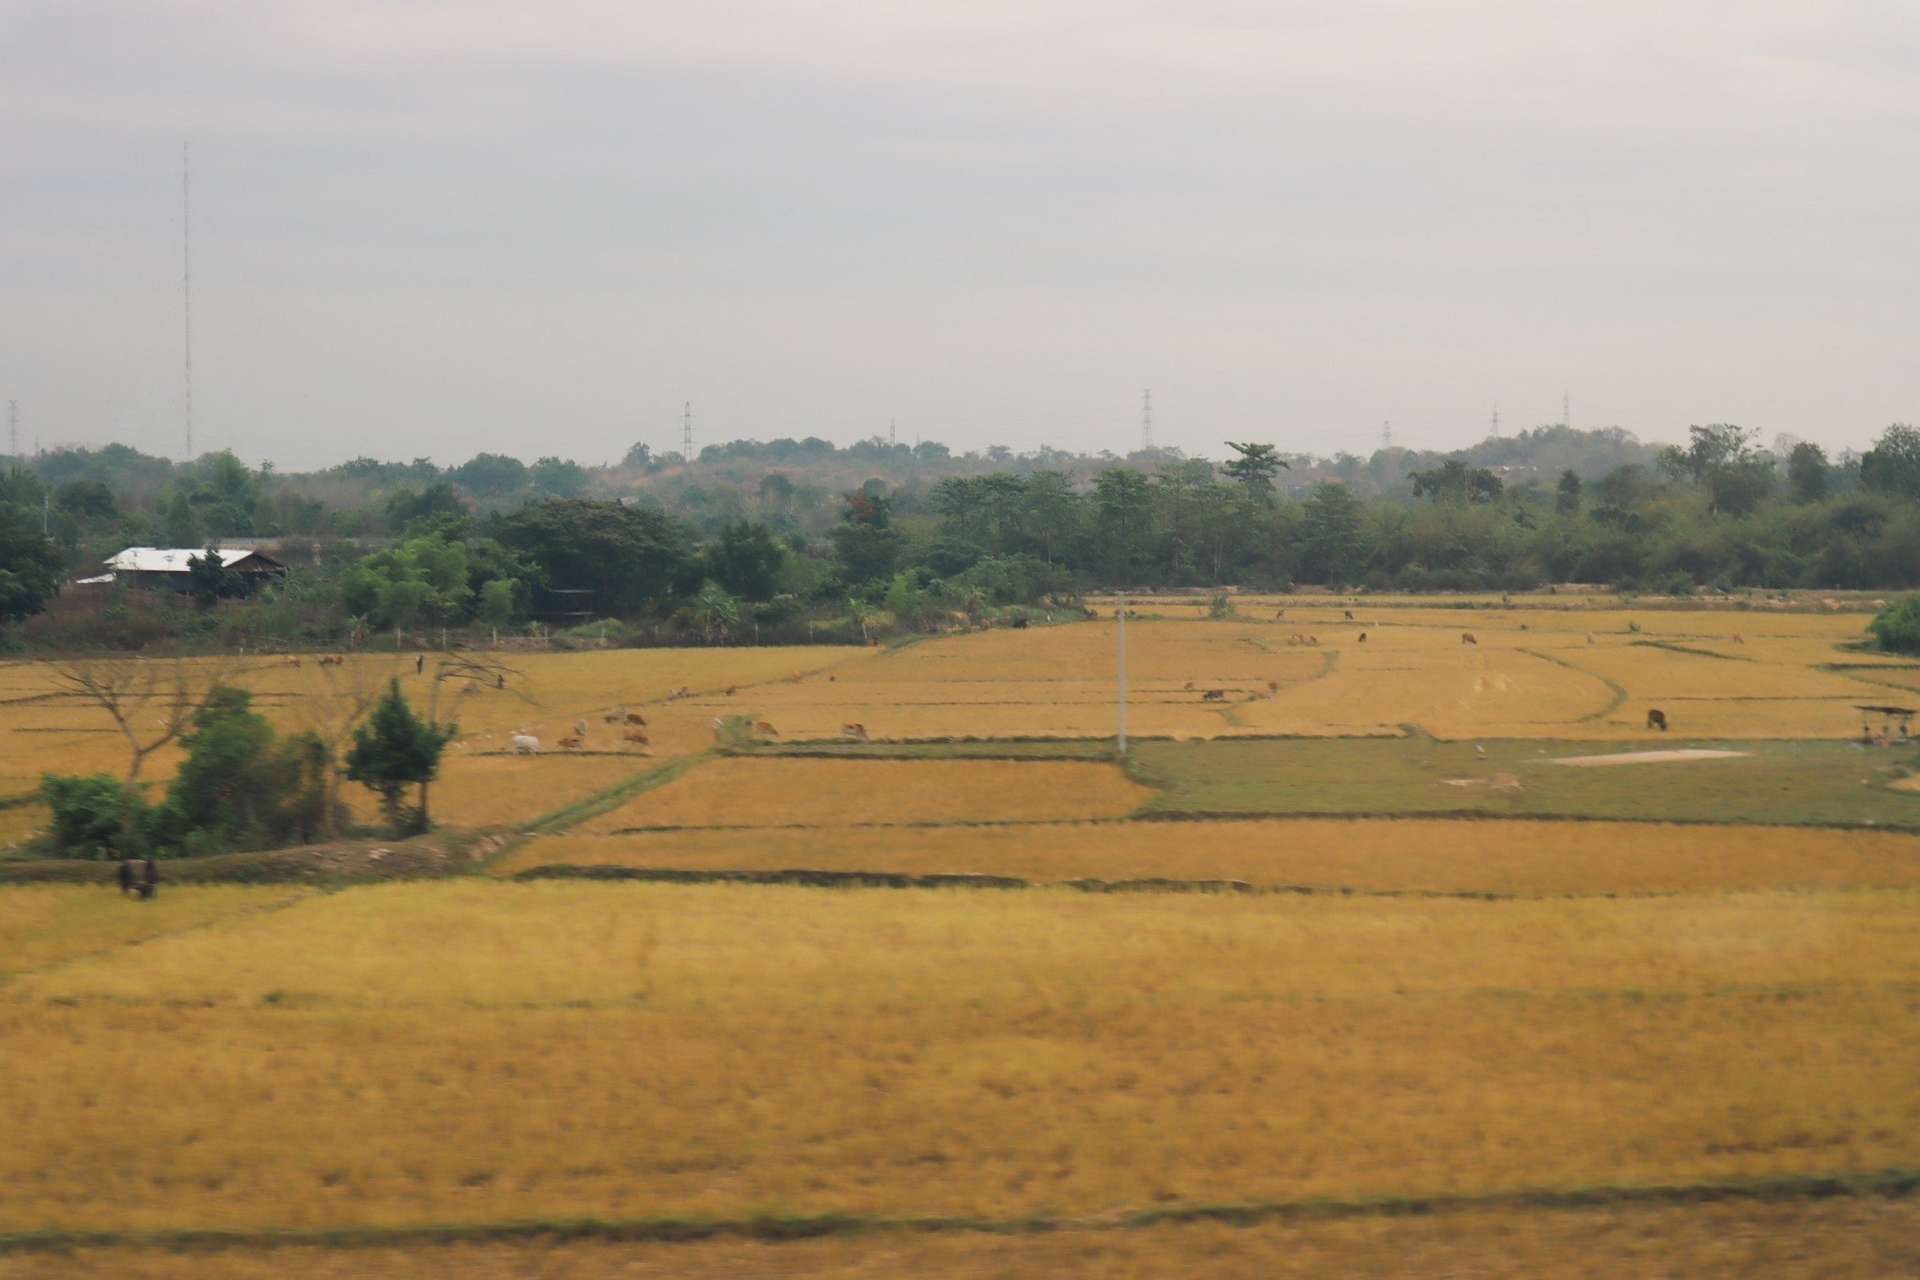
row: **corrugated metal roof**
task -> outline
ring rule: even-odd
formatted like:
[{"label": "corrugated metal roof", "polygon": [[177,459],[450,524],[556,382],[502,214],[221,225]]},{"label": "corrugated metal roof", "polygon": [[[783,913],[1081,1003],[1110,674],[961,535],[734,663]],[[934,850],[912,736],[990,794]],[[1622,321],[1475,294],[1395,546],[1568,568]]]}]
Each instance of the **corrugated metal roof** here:
[{"label": "corrugated metal roof", "polygon": [[[150,547],[129,547],[103,563],[109,569],[126,572],[189,572],[188,560],[205,557],[205,549],[169,549]],[[255,554],[252,548],[218,550],[224,567],[229,567]]]}]

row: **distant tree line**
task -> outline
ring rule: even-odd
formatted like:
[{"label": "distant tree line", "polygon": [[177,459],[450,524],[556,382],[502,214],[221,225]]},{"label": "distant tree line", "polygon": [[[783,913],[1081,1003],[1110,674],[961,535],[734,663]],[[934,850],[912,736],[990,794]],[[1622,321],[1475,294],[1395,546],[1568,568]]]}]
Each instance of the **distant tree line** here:
[{"label": "distant tree line", "polygon": [[[642,624],[662,642],[869,634],[875,625],[921,626],[1110,587],[1316,584],[1416,589],[1518,589],[1567,580],[1666,592],[1753,587],[1907,588],[1920,583],[1920,431],[1896,423],[1864,455],[1830,458],[1816,445],[1715,423],[1691,428],[1684,444],[1649,450],[1625,433],[1548,427],[1445,455],[1383,449],[1367,460],[1287,454],[1274,442],[1227,442],[1224,464],[1161,450],[1121,459],[993,450],[957,458],[942,447],[871,442],[841,450],[817,440],[711,445],[693,466],[638,448],[613,469],[482,454],[456,467],[359,459],[300,477],[247,468],[227,453],[176,466],[122,447],[44,455],[0,478],[0,614],[18,621],[45,606],[61,580],[131,542],[200,547],[215,539],[271,539],[295,572],[253,600],[229,601],[216,567],[202,564],[193,613],[160,615],[148,601],[115,596],[114,636],[198,632],[294,643],[360,632],[414,633],[428,628],[565,629],[596,617]],[[36,618],[11,643],[81,643],[55,620]]]}]

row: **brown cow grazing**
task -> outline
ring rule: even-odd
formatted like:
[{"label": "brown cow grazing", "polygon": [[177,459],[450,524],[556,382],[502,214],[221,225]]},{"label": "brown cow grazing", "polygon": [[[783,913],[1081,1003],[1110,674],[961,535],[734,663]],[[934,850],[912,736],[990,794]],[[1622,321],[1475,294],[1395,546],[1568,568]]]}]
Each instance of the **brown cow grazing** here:
[{"label": "brown cow grazing", "polygon": [[754,732],[770,737],[779,737],[778,731],[769,721],[761,720],[754,723]]},{"label": "brown cow grazing", "polygon": [[1305,642],[1308,646],[1317,647],[1319,643],[1317,636],[1309,634],[1305,638]]},{"label": "brown cow grazing", "polygon": [[1284,607],[1276,610],[1274,617],[1275,621],[1284,618],[1285,611]]},{"label": "brown cow grazing", "polygon": [[628,729],[623,734],[623,740],[629,743],[645,746],[649,744],[650,740],[646,732],[638,729]]},{"label": "brown cow grazing", "polygon": [[1222,689],[1209,689],[1203,692],[1203,702],[1220,702],[1225,700],[1225,691]]},{"label": "brown cow grazing", "polygon": [[1015,617],[1010,625],[1014,629],[1028,629],[1030,625],[1030,621],[1025,615]]},{"label": "brown cow grazing", "polygon": [[1368,641],[1368,634],[1364,631],[1359,634],[1358,639],[1359,643],[1364,644]]},{"label": "brown cow grazing", "polygon": [[296,656],[292,656],[285,659],[287,665],[299,669],[302,665],[302,659]]},{"label": "brown cow grazing", "polygon": [[849,722],[842,725],[841,737],[865,741],[869,738],[866,727],[862,724]]},{"label": "brown cow grazing", "polygon": [[416,654],[416,675],[422,674],[424,667],[424,654]]},{"label": "brown cow grazing", "polygon": [[1650,730],[1657,729],[1662,732],[1666,732],[1669,728],[1668,723],[1663,711],[1659,709],[1650,709],[1647,714],[1646,727]]},{"label": "brown cow grazing", "polygon": [[1461,638],[1461,644],[1466,645],[1477,646],[1477,639],[1473,633],[1462,633]]},{"label": "brown cow grazing", "polygon": [[1185,682],[1184,689],[1187,691],[1191,691],[1195,688],[1195,684],[1191,681]]},{"label": "brown cow grazing", "polygon": [[647,722],[646,718],[641,713],[635,712],[629,712],[624,715],[624,720],[626,724],[638,726],[645,726]]},{"label": "brown cow grazing", "polygon": [[603,714],[603,722],[609,724],[617,724],[623,722],[627,714],[623,706],[616,706]]},{"label": "brown cow grazing", "polygon": [[574,732],[574,736],[584,740],[588,733],[588,723],[584,718],[576,719],[573,726]]},{"label": "brown cow grazing", "polygon": [[1279,682],[1270,680],[1267,683],[1270,694],[1277,694],[1280,687]]},{"label": "brown cow grazing", "polygon": [[1737,644],[1744,645],[1744,639],[1740,634],[1736,633],[1731,636],[1732,643]]},{"label": "brown cow grazing", "polygon": [[1350,610],[1343,610],[1344,620],[1349,621],[1353,621],[1355,620],[1353,612]]},{"label": "brown cow grazing", "polygon": [[737,686],[730,685],[726,688],[724,696],[731,697],[735,695],[736,693]]},{"label": "brown cow grazing", "polygon": [[571,736],[559,738],[558,745],[562,748],[568,750],[579,750],[583,745],[582,738]]}]

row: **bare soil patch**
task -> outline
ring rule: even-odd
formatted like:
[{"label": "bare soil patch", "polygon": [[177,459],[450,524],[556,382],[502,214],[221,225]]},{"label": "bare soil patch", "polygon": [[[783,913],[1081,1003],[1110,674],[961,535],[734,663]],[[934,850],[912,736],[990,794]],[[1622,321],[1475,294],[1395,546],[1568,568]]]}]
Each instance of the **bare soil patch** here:
[{"label": "bare soil patch", "polygon": [[1553,759],[1552,764],[1574,767],[1602,767],[1631,764],[1664,763],[1744,757],[1752,753],[1743,751],[1695,748],[1616,753]]}]

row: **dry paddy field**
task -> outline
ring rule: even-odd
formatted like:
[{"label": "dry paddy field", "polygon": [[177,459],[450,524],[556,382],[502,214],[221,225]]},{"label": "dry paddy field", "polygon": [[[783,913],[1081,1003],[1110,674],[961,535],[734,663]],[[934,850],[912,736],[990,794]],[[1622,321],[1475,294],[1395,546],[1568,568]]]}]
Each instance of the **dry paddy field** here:
[{"label": "dry paddy field", "polygon": [[[444,690],[462,729],[434,795],[442,822],[536,829],[477,877],[330,889],[166,886],[146,905],[99,887],[0,888],[0,1276],[787,1276],[1481,1274],[1896,1275],[1920,1270],[1920,797],[1891,706],[1920,706],[1920,665],[1860,650],[1865,601],[1690,607],[1563,591],[1521,598],[1240,597],[1238,619],[1206,621],[1203,598],[1143,600],[1128,627],[1130,760],[1112,760],[1114,622],[936,636],[891,648],[602,652],[524,656],[509,689]],[[42,771],[123,770],[125,749],[96,711],[60,695],[43,667],[0,665],[0,846],[24,839],[45,816],[29,796]],[[390,675],[421,701],[431,688],[406,654],[329,670],[268,664],[245,674],[266,715],[295,730]],[[1021,890],[660,883],[635,874],[796,871],[1014,877]],[[1559,758],[1662,747],[1732,753],[1607,769],[1552,768]],[[1060,882],[1083,881],[1241,882],[1258,892],[1083,892]],[[553,741],[586,720],[585,752],[508,755],[514,731]],[[626,742],[614,712],[644,715],[649,743]]]},{"label": "dry paddy field", "polygon": [[[136,939],[117,923],[140,909],[95,888],[15,890],[5,935],[51,937],[0,989],[10,1088],[0,1098],[0,1231],[143,1233],[674,1219],[736,1224],[831,1213],[876,1224],[956,1215],[975,1223],[1138,1224],[1208,1206],[1336,1201],[1360,1216],[1379,1197],[1439,1196],[1463,1212],[1454,1227],[1424,1223],[1402,1242],[1471,1240],[1475,1212],[1554,1249],[1611,1219],[1555,1217],[1556,1198],[1596,1185],[1727,1187],[1819,1175],[1872,1187],[1920,1161],[1914,994],[1920,987],[1920,900],[1911,889],[1699,894],[1630,900],[1482,901],[551,884],[466,881],[248,898],[218,888],[166,894],[174,919]],[[1209,1238],[1160,1229],[1110,1247],[1163,1261]],[[1308,1235],[1337,1250],[1386,1248],[1383,1222]],[[1690,1249],[1703,1220],[1679,1211],[1643,1219]],[[998,1263],[1012,1275],[1054,1255],[1006,1248]],[[857,1266],[863,1245],[851,1237],[827,1252]],[[1251,1267],[1280,1227],[1243,1243]],[[953,1267],[985,1245],[950,1242]],[[129,1106],[124,1080],[155,1081]]]}]

